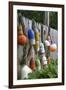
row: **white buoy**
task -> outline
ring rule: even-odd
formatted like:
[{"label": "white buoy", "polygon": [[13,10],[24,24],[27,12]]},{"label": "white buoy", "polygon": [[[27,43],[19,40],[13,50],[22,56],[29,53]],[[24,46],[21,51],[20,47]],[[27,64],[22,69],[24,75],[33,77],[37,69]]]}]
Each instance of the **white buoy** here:
[{"label": "white buoy", "polygon": [[40,43],[40,53],[45,53],[45,51],[43,43]]},{"label": "white buoy", "polygon": [[35,39],[30,39],[30,41],[31,45],[35,45]]},{"label": "white buoy", "polygon": [[27,79],[28,78],[28,74],[33,72],[32,71],[27,65],[24,65],[21,70],[21,79],[25,79],[26,78]]},{"label": "white buoy", "polygon": [[43,65],[46,65],[47,63],[47,59],[45,55],[44,57],[43,55],[42,60]]},{"label": "white buoy", "polygon": [[46,46],[50,46],[50,42],[47,40],[45,40],[45,44]]}]

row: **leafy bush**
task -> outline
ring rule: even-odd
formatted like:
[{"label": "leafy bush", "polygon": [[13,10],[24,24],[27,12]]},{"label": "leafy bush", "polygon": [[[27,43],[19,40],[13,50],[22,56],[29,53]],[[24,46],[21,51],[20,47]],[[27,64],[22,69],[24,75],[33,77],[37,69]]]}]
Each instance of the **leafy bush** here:
[{"label": "leafy bush", "polygon": [[57,78],[58,74],[57,75],[58,71],[57,62],[53,60],[52,59],[50,64],[49,64],[43,69],[39,71],[40,70],[37,70],[29,74],[29,78],[27,79],[36,79],[49,78]]}]

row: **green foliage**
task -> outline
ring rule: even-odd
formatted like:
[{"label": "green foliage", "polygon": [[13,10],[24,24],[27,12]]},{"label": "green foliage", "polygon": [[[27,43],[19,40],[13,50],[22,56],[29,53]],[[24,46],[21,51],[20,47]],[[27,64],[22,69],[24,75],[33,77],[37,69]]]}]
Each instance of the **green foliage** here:
[{"label": "green foliage", "polygon": [[18,10],[18,14],[20,12],[22,15],[23,16],[27,17],[25,18],[34,19],[36,22],[43,23],[44,14],[45,12],[38,11],[34,11],[24,10]]},{"label": "green foliage", "polygon": [[[45,16],[45,11],[35,11],[23,10],[18,10],[17,14],[18,13],[21,13],[23,17],[24,15],[26,18],[33,19],[37,22],[40,23],[44,24]],[[49,16],[50,20],[50,27],[54,28],[55,29],[59,28],[58,27],[58,13],[56,12],[50,12],[50,18]]]},{"label": "green foliage", "polygon": [[48,66],[41,70],[37,70],[29,74],[29,79],[36,79],[49,78],[57,78],[58,75],[56,74],[58,73],[57,69],[58,71],[57,62],[53,60],[51,60],[51,62]]},{"label": "green foliage", "polygon": [[56,12],[50,12],[50,27],[55,28],[53,29],[58,29],[58,13]]}]

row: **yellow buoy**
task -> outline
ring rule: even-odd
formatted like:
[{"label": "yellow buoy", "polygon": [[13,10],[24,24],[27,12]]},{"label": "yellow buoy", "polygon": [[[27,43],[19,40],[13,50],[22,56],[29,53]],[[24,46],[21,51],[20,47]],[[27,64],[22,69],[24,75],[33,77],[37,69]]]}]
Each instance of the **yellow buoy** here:
[{"label": "yellow buoy", "polygon": [[18,33],[19,35],[23,34],[23,29],[21,24],[19,24],[17,28],[18,29]]},{"label": "yellow buoy", "polygon": [[36,50],[39,50],[39,41],[36,41],[35,45],[34,46]]},{"label": "yellow buoy", "polygon": [[37,33],[36,31],[35,36],[35,40],[38,41],[39,41],[40,37],[38,36],[40,36],[38,31]]}]

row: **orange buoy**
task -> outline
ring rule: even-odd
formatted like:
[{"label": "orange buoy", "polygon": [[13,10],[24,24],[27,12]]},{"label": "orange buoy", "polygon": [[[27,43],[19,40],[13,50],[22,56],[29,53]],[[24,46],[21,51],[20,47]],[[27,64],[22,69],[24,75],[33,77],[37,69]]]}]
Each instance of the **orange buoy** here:
[{"label": "orange buoy", "polygon": [[18,43],[19,45],[23,45],[27,43],[27,37],[26,36],[22,34],[23,35],[18,35]]},{"label": "orange buoy", "polygon": [[56,51],[57,47],[56,44],[51,44],[50,47],[50,51],[52,52]]},{"label": "orange buoy", "polygon": [[30,61],[30,67],[34,72],[35,68],[35,61],[32,57]]}]

